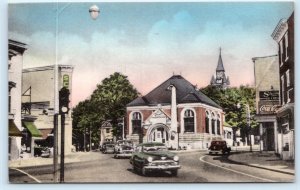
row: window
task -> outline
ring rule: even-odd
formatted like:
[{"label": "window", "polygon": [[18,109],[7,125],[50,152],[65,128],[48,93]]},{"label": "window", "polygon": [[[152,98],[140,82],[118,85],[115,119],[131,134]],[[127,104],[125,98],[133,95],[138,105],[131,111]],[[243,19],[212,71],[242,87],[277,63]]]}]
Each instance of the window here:
[{"label": "window", "polygon": [[287,87],[291,86],[290,85],[290,70],[287,70],[286,73],[286,79]]},{"label": "window", "polygon": [[293,89],[294,88],[290,89],[287,91],[287,103],[291,102],[292,91]]},{"label": "window", "polygon": [[214,113],[212,113],[211,125],[212,127],[212,134],[216,134],[215,131],[215,121],[216,121],[214,117],[215,117]]},{"label": "window", "polygon": [[281,40],[279,45],[280,47],[280,66],[284,65],[283,64],[283,41]]},{"label": "window", "polygon": [[220,127],[220,115],[218,113],[217,126],[217,134],[220,135],[221,134]]},{"label": "window", "polygon": [[194,112],[191,110],[186,110],[184,113],[184,132],[195,132],[194,125],[195,125],[194,120]]},{"label": "window", "polygon": [[285,61],[289,60],[288,59],[288,33],[287,31],[284,37],[285,37],[285,54],[286,58]]},{"label": "window", "polygon": [[210,112],[206,111],[205,125],[205,129],[206,133],[210,133],[209,126],[209,113]]},{"label": "window", "polygon": [[281,88],[282,100],[281,98],[282,102],[282,106],[285,102],[285,100],[284,102],[285,98],[284,88],[285,90],[284,86],[285,88],[284,83],[284,76],[285,75],[281,76]]},{"label": "window", "polygon": [[108,128],[106,128],[106,133],[110,133],[110,129]]},{"label": "window", "polygon": [[231,139],[231,132],[228,132],[227,135],[227,139]]},{"label": "window", "polygon": [[135,134],[140,134],[141,132],[141,114],[138,112],[134,112],[132,116],[132,133]]}]

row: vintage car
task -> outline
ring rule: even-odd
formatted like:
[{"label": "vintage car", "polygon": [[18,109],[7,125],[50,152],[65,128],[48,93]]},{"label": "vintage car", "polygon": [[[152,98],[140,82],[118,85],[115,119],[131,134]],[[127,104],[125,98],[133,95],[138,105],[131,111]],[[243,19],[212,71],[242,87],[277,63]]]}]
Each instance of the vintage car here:
[{"label": "vintage car", "polygon": [[209,151],[209,154],[224,154],[222,155],[226,154],[230,154],[231,148],[227,146],[227,144],[225,140],[213,140],[215,141],[211,141],[211,144],[208,151]]},{"label": "vintage car", "polygon": [[179,158],[175,153],[169,152],[166,146],[162,143],[155,143],[151,142],[153,143],[143,143],[138,145],[135,149],[135,150],[130,159],[130,163],[131,163],[134,171],[140,173],[145,176],[149,173],[147,172],[156,171],[170,171],[172,175],[173,176],[177,176],[178,171],[181,167],[179,163]]},{"label": "vintage car", "polygon": [[115,150],[115,144],[105,144],[105,146],[103,146],[102,151],[104,154],[110,153],[108,154],[113,154]]},{"label": "vintage car", "polygon": [[113,153],[115,153],[114,157],[117,158],[121,158],[119,157],[126,158],[130,158],[133,152],[133,145],[132,141],[126,140],[121,140],[117,141],[115,148],[115,152]]}]

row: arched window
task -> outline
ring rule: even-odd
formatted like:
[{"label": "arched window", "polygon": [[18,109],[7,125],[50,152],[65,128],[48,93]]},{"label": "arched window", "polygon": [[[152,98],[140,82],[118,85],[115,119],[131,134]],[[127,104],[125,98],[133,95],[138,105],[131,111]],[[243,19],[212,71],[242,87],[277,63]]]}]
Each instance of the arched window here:
[{"label": "arched window", "polygon": [[215,131],[215,121],[216,121],[214,113],[210,113],[212,114],[211,124],[212,130],[212,134],[216,134]]},{"label": "arched window", "polygon": [[227,139],[231,139],[231,132],[228,132],[227,135]]},{"label": "arched window", "polygon": [[209,126],[209,113],[210,112],[206,111],[205,124],[205,129],[206,133],[210,133]]},{"label": "arched window", "polygon": [[195,127],[194,116],[194,112],[191,110],[189,109],[185,111],[184,114],[184,132],[195,132],[195,128],[194,125]]},{"label": "arched window", "polygon": [[217,117],[218,115],[217,120],[217,134],[220,135],[221,134],[220,125],[220,116],[218,113]]},{"label": "arched window", "polygon": [[141,114],[138,112],[134,112],[132,115],[132,134],[140,134],[141,132]]}]

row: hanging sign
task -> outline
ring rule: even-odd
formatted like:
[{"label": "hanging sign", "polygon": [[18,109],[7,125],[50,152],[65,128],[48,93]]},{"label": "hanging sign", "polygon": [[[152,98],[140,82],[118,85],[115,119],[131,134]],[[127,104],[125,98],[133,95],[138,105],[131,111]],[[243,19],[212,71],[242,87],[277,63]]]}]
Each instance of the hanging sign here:
[{"label": "hanging sign", "polygon": [[69,88],[69,75],[65,75],[67,74],[63,75],[63,87]]}]

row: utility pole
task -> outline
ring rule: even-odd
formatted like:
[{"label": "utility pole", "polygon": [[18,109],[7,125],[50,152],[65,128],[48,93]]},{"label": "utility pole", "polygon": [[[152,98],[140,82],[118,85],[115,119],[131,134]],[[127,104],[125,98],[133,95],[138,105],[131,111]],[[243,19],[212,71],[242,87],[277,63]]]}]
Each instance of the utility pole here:
[{"label": "utility pole", "polygon": [[89,126],[89,152],[91,152],[92,148],[92,146],[91,141],[92,143],[91,134],[91,126]]},{"label": "utility pole", "polygon": [[61,156],[60,154],[61,160],[61,168],[60,179],[60,183],[63,183],[64,181],[64,159],[65,149],[64,151],[65,147],[65,138],[64,140],[65,136],[65,115],[63,112],[61,115]]},{"label": "utility pole", "polygon": [[54,183],[58,182],[58,173],[57,175],[58,169],[57,170],[58,162],[58,114],[54,114],[54,127],[53,142],[54,140],[53,145],[53,168],[54,166],[53,171],[53,181]]},{"label": "utility pole", "polygon": [[84,139],[84,152],[86,152],[86,127],[84,127],[84,133],[83,131]]},{"label": "utility pole", "polygon": [[65,146],[65,114],[67,114],[69,110],[69,97],[70,93],[68,88],[64,87],[59,91],[59,112],[61,116],[61,152],[60,159],[61,157],[60,163],[61,161],[61,166],[60,171],[61,169],[60,178],[60,183],[63,183],[64,181],[64,164]]}]

